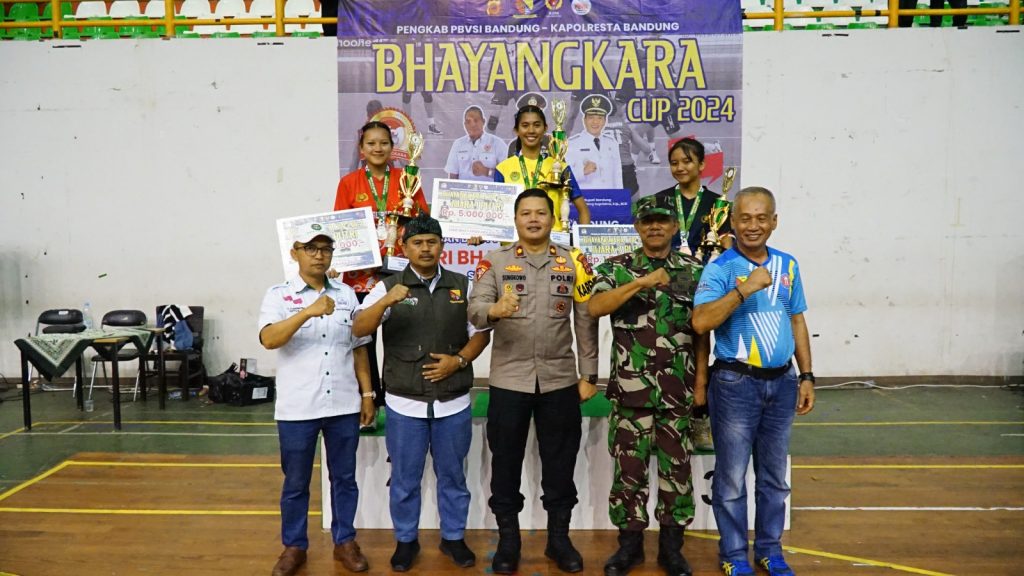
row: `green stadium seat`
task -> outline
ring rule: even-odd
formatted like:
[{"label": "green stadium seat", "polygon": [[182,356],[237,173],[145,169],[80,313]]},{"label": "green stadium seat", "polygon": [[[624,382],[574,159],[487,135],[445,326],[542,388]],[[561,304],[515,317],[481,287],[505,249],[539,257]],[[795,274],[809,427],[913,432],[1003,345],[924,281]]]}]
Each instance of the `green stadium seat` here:
[{"label": "green stadium seat", "polygon": [[266,30],[252,32],[251,37],[258,38],[262,38],[275,37],[277,32]]},{"label": "green stadium seat", "polygon": [[289,36],[296,37],[314,38],[318,38],[323,34],[318,31],[306,31],[298,30],[292,32]]},{"label": "green stadium seat", "polygon": [[[119,39],[120,35],[115,27],[109,26],[92,26],[86,25],[81,28],[80,36],[83,38],[89,38],[105,40],[114,39]],[[83,21],[78,21],[83,23],[102,21],[112,21],[112,17],[104,17],[90,18]]]},{"label": "green stadium seat", "polygon": [[213,38],[240,38],[241,34],[238,32],[224,31],[216,32],[210,35]]},{"label": "green stadium seat", "polygon": [[[72,4],[69,2],[63,2],[60,4],[61,16],[61,20],[66,22],[66,21],[70,20],[73,13]],[[52,20],[52,4],[47,3],[44,7],[41,20]],[[53,38],[54,34],[52,28],[42,28],[42,38]]]},{"label": "green stadium seat", "polygon": [[[39,14],[37,6],[33,3],[20,2],[12,5],[6,18],[7,22],[35,22],[39,20]],[[5,32],[4,38],[19,40],[38,40],[41,36],[41,29],[37,28],[9,28],[2,31]]]}]

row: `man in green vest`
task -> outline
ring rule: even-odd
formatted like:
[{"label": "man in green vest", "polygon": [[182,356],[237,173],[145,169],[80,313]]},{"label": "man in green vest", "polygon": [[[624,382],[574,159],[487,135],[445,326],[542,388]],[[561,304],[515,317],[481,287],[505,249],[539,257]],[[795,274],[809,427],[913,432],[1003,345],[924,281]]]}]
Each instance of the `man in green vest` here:
[{"label": "man in green vest", "polygon": [[375,285],[357,311],[352,333],[368,336],[383,324],[383,380],[387,383],[386,412],[386,444],[391,461],[390,508],[397,544],[391,563],[394,572],[409,571],[419,550],[418,528],[421,505],[421,484],[427,452],[432,455],[437,483],[441,536],[440,550],[462,568],[475,565],[476,557],[463,541],[470,501],[463,465],[471,443],[471,413],[469,393],[473,382],[472,362],[490,342],[490,332],[475,329],[468,321],[467,304],[471,287],[466,276],[442,268],[439,263],[444,244],[440,222],[422,213],[405,226],[402,245],[409,264],[401,274],[392,275]]}]

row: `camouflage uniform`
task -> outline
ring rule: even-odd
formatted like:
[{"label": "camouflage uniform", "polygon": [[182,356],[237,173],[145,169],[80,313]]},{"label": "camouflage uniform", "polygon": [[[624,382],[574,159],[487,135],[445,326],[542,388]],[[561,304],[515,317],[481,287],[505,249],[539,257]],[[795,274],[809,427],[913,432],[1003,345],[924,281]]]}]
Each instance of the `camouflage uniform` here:
[{"label": "camouflage uniform", "polygon": [[[687,431],[692,403],[695,373],[693,336],[690,324],[694,291],[702,269],[698,259],[672,251],[663,263],[671,280],[667,289],[658,288],[641,291],[611,315],[613,337],[612,362],[607,394],[612,403],[609,425],[609,449],[614,461],[614,476],[609,499],[609,512],[612,522],[623,530],[643,530],[648,524],[647,503],[649,494],[648,462],[653,450],[657,457],[659,482],[656,518],[660,525],[684,526],[693,521],[694,508],[689,457],[692,447]],[[597,268],[593,293],[611,290],[655,271],[656,267],[642,249],[608,259]]]}]

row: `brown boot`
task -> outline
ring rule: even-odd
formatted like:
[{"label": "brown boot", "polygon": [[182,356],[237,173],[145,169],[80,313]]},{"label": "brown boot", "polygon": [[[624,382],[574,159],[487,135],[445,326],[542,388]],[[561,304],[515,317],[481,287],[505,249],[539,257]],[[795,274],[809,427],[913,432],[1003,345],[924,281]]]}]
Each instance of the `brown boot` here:
[{"label": "brown boot", "polygon": [[346,569],[352,572],[363,572],[368,570],[368,562],[354,539],[345,543],[335,545],[333,554],[335,559],[341,562]]},{"label": "brown boot", "polygon": [[273,569],[272,576],[291,576],[298,572],[299,568],[306,562],[307,555],[305,550],[293,546],[289,546],[284,549]]}]

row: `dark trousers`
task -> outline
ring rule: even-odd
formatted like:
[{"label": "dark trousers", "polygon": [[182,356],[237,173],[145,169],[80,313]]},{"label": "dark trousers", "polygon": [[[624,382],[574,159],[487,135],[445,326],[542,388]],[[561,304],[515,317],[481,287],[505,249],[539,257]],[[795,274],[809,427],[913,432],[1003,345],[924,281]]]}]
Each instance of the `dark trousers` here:
[{"label": "dark trousers", "polygon": [[[326,0],[321,3],[321,16],[325,18],[333,17],[337,17],[338,11],[338,0]],[[337,28],[337,24],[323,24],[324,36],[332,37],[336,36]]]},{"label": "dark trousers", "polygon": [[[381,381],[379,373],[379,367],[377,357],[377,331],[375,330],[371,335],[371,343],[366,346],[368,353],[368,358],[370,366],[371,383],[373,391],[376,393],[375,405],[379,408],[385,406],[385,388]],[[358,292],[356,294],[358,302],[362,304],[368,293]]]},{"label": "dark trousers", "polygon": [[524,393],[491,387],[487,418],[487,439],[492,457],[489,507],[496,516],[518,514],[523,508],[525,498],[520,491],[524,457],[531,417],[535,424],[541,462],[542,501],[544,509],[550,512],[571,510],[577,502],[577,492],[573,476],[582,433],[582,419],[576,385],[547,393]]},{"label": "dark trousers", "polygon": [[[929,7],[933,9],[939,9],[944,8],[946,1],[948,2],[951,8],[966,8],[966,0],[934,0],[929,0]],[[913,9],[917,7],[917,0],[900,0],[899,5],[900,9]],[[953,25],[957,27],[965,26],[967,22],[967,15],[957,15],[953,17]],[[913,22],[913,16],[901,16],[899,19],[899,27],[910,27]],[[942,22],[942,16],[930,16],[930,27],[940,27]]]},{"label": "dark trousers", "polygon": [[281,467],[285,475],[280,501],[283,545],[308,549],[307,530],[311,480],[318,436],[322,433],[327,457],[332,504],[332,536],[335,544],[342,544],[355,538],[354,520],[358,495],[356,479],[356,454],[359,438],[359,413],[304,421],[277,421],[279,436]]}]

